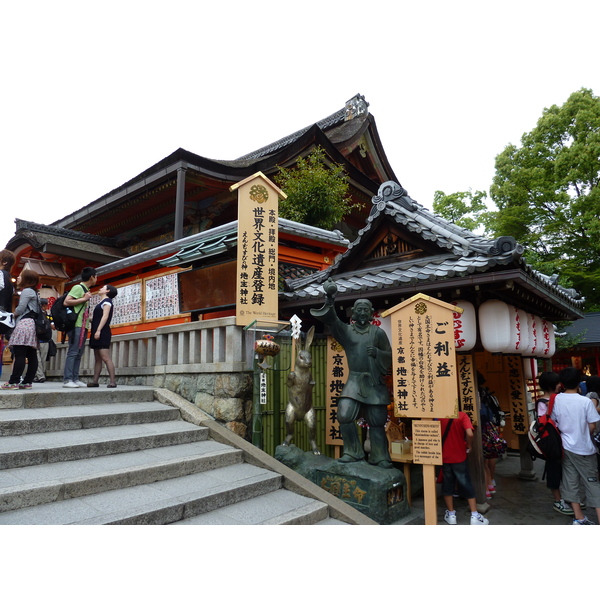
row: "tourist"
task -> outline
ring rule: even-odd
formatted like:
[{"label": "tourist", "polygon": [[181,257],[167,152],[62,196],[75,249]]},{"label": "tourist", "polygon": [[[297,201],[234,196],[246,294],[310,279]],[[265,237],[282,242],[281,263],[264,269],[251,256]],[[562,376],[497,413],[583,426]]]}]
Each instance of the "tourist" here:
[{"label": "tourist", "polygon": [[456,489],[459,495],[467,500],[471,512],[470,525],[489,525],[489,520],[479,513],[477,508],[474,488],[471,480],[468,462],[468,454],[471,450],[474,435],[471,421],[468,415],[461,411],[456,419],[440,419],[442,436],[442,492],[446,506],[444,520],[451,525],[458,524],[454,504],[453,495]]},{"label": "tourist", "polygon": [[113,305],[112,301],[117,295],[117,289],[111,285],[105,285],[99,290],[100,300],[93,310],[89,347],[94,351],[95,364],[94,362],[94,374],[93,381],[87,384],[88,387],[99,387],[99,379],[102,369],[103,363],[107,367],[110,381],[107,388],[116,388],[115,368],[110,354],[111,332],[110,325],[113,313]]},{"label": "tourist", "polygon": [[74,329],[68,332],[68,347],[63,376],[63,387],[69,388],[86,387],[88,385],[79,379],[79,371],[84,349],[87,332],[88,314],[88,304],[92,295],[90,288],[97,283],[96,269],[89,267],[85,267],[81,274],[82,283],[74,285],[65,299],[64,305],[75,309],[78,314]]},{"label": "tourist", "polygon": [[[40,309],[39,297],[36,290],[39,282],[39,276],[35,271],[25,268],[17,278],[17,286],[21,291],[19,302],[14,312],[15,320],[15,327],[10,336],[9,344],[14,356],[12,372],[8,382],[2,384],[1,389],[30,389],[37,370],[38,362],[37,354],[38,346],[38,340],[35,323],[35,318]],[[27,371],[23,379],[21,379],[27,363]]]},{"label": "tourist", "polygon": [[[562,465],[561,460],[546,459],[545,470],[546,483],[547,487],[551,492],[554,499],[553,504],[553,509],[558,512],[565,515],[574,515],[573,509],[562,499],[560,491],[560,485],[562,477]],[[536,409],[538,417],[544,416],[547,413],[549,400],[552,394],[556,394],[560,391],[561,387],[558,374],[552,371],[541,373],[538,380],[540,388],[543,393],[541,397],[536,400]]]},{"label": "tourist", "polygon": [[563,498],[570,503],[574,513],[573,525],[594,524],[582,513],[581,500],[584,496],[589,504],[595,508],[598,520],[600,520],[600,483],[598,479],[598,466],[596,456],[596,449],[591,436],[600,420],[600,416],[596,410],[590,398],[579,394],[580,371],[570,366],[559,373],[559,379],[565,391],[557,394],[552,416],[560,431],[563,445],[562,478],[561,489]]}]

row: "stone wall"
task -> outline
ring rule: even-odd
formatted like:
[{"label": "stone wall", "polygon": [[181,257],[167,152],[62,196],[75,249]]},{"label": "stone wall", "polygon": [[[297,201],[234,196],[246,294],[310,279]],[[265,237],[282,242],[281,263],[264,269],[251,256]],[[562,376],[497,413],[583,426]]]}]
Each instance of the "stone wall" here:
[{"label": "stone wall", "polygon": [[167,389],[176,393],[192,403],[236,434],[245,439],[250,440],[252,413],[253,389],[253,378],[251,373],[176,374],[172,373],[141,376],[117,376],[118,385],[145,385]]}]

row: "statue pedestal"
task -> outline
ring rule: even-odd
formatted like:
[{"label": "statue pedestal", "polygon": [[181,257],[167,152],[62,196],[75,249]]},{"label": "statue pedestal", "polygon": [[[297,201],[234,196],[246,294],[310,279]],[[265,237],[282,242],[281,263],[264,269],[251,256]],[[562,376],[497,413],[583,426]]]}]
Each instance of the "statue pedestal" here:
[{"label": "statue pedestal", "polygon": [[390,524],[404,517],[410,512],[406,492],[406,482],[403,472],[395,468],[386,469],[370,465],[364,461],[352,463],[343,463],[322,455],[316,456],[310,452],[305,452],[293,445],[287,446],[280,446],[276,448],[275,458],[320,487],[361,512],[380,524]]}]

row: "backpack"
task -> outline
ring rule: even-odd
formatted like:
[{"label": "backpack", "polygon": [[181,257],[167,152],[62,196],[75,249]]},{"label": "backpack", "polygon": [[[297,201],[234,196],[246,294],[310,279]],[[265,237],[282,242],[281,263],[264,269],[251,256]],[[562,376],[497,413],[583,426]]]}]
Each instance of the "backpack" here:
[{"label": "backpack", "polygon": [[[82,306],[79,311],[75,311],[72,307],[67,307],[64,305],[64,301],[70,292],[66,292],[58,298],[51,307],[51,315],[56,330],[62,332],[68,332],[74,329],[79,314],[83,308],[84,304],[80,305]],[[85,286],[81,286],[85,289]]]},{"label": "backpack", "polygon": [[552,394],[549,400],[547,413],[541,417],[537,413],[537,401],[536,404],[536,416],[529,429],[527,444],[527,449],[533,459],[540,458],[544,460],[560,460],[563,455],[562,441],[559,429],[551,416],[554,405],[556,394]]}]

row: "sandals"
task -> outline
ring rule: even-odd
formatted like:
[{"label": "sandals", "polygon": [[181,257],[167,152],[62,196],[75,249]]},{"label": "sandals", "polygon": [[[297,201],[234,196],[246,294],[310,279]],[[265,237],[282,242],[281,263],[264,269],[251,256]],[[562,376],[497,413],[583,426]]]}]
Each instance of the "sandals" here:
[{"label": "sandals", "polygon": [[109,384],[108,383],[107,388],[116,388],[117,386],[117,384]]}]

